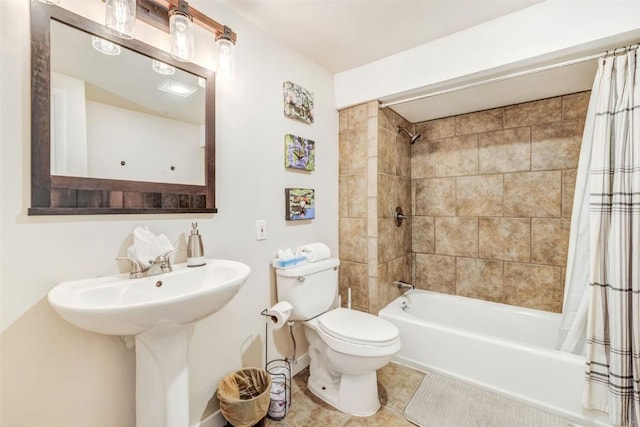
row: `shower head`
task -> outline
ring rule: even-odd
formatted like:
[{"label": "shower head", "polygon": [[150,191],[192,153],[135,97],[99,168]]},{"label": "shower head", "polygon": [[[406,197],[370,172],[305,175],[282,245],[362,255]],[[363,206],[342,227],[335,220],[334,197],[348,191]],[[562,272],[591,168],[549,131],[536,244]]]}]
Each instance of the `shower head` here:
[{"label": "shower head", "polygon": [[401,133],[403,131],[407,134],[410,139],[410,144],[412,145],[416,142],[421,139],[421,134],[414,134],[410,133],[407,129],[403,127],[398,125],[397,130],[398,128],[398,133]]}]

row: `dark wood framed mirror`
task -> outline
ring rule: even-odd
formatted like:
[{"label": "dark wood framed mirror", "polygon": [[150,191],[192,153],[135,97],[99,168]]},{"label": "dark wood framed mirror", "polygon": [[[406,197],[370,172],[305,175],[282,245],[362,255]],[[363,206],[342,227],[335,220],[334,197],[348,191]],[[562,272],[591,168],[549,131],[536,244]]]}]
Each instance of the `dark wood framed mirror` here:
[{"label": "dark wood framed mirror", "polygon": [[[177,62],[167,53],[137,40],[122,40],[107,33],[102,25],[57,6],[31,0],[31,205],[29,215],[141,214],[148,213],[215,213],[215,76],[212,71],[194,64]],[[123,55],[105,55],[92,45],[84,58],[84,48],[96,43],[117,50]],[[177,93],[161,89],[161,85],[177,87]],[[115,57],[126,63],[129,68],[115,64]]]}]

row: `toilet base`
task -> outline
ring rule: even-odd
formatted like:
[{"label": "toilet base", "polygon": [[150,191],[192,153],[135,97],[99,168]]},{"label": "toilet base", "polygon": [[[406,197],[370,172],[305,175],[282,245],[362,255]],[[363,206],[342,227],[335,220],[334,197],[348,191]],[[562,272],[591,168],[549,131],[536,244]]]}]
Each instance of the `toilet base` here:
[{"label": "toilet base", "polygon": [[339,410],[352,415],[362,417],[370,416],[376,413],[380,407],[380,403],[378,395],[377,379],[376,370],[358,375],[352,375],[342,374],[339,383],[324,383],[310,376],[308,380],[308,389],[319,398]]}]

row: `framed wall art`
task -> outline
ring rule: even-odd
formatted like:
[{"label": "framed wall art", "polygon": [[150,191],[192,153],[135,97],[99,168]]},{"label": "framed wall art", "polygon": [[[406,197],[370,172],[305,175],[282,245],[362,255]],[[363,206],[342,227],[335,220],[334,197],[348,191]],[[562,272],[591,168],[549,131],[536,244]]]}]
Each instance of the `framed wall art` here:
[{"label": "framed wall art", "polygon": [[286,220],[306,220],[315,218],[315,192],[313,189],[291,188],[285,188]]},{"label": "framed wall art", "polygon": [[285,116],[308,123],[314,123],[314,118],[313,112],[314,108],[314,97],[313,93],[294,83],[288,81],[283,83],[284,93],[284,112]]},{"label": "framed wall art", "polygon": [[285,141],[284,145],[285,149],[285,167],[309,171],[313,171],[315,168],[315,142],[295,135],[287,134],[285,137]]}]

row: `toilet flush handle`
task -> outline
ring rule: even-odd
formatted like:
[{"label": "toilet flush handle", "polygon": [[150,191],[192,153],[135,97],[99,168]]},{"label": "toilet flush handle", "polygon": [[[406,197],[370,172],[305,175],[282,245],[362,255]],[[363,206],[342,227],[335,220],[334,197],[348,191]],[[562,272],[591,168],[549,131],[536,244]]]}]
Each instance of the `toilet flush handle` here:
[{"label": "toilet flush handle", "polygon": [[307,279],[303,276],[298,276],[297,279],[300,283],[302,283]]}]

